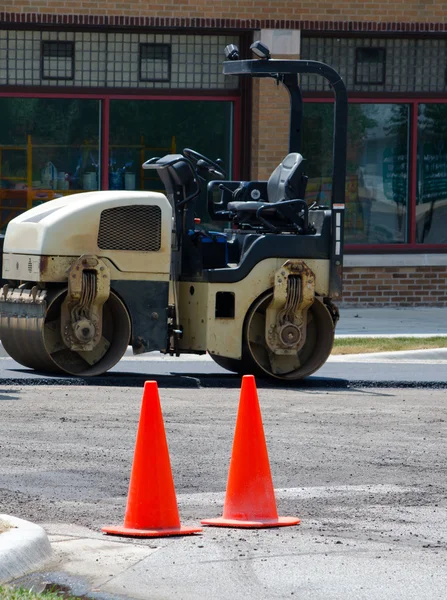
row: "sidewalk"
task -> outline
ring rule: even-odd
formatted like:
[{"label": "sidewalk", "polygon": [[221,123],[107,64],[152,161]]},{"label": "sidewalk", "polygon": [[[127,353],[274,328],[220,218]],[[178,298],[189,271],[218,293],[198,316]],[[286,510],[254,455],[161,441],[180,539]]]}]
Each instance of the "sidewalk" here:
[{"label": "sidewalk", "polygon": [[382,308],[340,308],[340,319],[337,325],[336,337],[347,336],[372,336],[377,337],[412,336],[416,337],[429,336],[447,336],[447,307],[426,307],[404,308],[380,307]]}]

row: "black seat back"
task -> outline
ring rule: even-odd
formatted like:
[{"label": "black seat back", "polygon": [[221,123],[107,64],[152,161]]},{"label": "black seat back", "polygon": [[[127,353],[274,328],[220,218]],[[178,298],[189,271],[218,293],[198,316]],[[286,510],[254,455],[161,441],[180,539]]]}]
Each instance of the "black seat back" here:
[{"label": "black seat back", "polygon": [[267,184],[267,190],[268,202],[275,203],[285,200],[304,198],[305,187],[308,179],[302,173],[302,164],[304,159],[300,153],[289,153],[273,172],[270,177]]}]

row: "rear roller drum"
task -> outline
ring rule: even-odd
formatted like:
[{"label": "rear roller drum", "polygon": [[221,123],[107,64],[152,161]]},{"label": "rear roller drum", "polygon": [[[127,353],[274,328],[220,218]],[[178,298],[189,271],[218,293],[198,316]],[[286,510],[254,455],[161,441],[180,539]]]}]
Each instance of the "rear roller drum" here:
[{"label": "rear roller drum", "polygon": [[47,298],[47,309],[44,318],[21,318],[10,324],[7,330],[3,329],[2,334],[2,343],[6,351],[14,360],[27,367],[43,372],[56,372],[85,377],[101,375],[113,367],[123,356],[128,346],[131,332],[131,325],[127,309],[119,298],[112,291],[103,308],[102,338],[92,351],[75,351],[68,348],[63,342],[60,329],[61,315],[61,307],[66,295],[66,290],[60,290],[51,294]]},{"label": "rear roller drum", "polygon": [[323,303],[316,298],[307,313],[307,329],[305,343],[299,351],[290,355],[282,355],[274,354],[267,346],[265,333],[266,317],[266,310],[272,301],[274,293],[270,292],[257,300],[248,312],[245,322],[244,331],[243,364],[244,373],[250,372],[286,380],[298,380],[310,375],[321,367],[327,360],[332,350],[334,337],[334,323],[330,313]]}]

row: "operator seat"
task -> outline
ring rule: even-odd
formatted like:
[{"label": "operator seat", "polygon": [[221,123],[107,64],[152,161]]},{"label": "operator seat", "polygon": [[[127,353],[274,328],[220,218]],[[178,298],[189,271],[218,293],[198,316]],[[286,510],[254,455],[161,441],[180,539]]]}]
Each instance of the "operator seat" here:
[{"label": "operator seat", "polygon": [[268,202],[273,203],[279,202],[285,199],[294,199],[303,198],[305,189],[301,194],[302,180],[302,164],[304,160],[302,155],[298,153],[290,153],[284,159],[275,169],[268,180],[267,187]]},{"label": "operator seat", "polygon": [[[234,192],[235,200],[228,203],[227,208],[229,211],[235,214],[235,221],[248,223],[256,218],[257,211],[267,203],[272,204],[276,204],[284,200],[303,199],[307,182],[307,178],[302,172],[302,168],[304,159],[302,155],[298,153],[289,153],[276,168],[271,175],[267,183],[267,198],[256,201],[249,200],[245,201],[238,201],[237,198],[243,196],[243,186]],[[275,212],[277,207],[272,207],[272,213]]]}]

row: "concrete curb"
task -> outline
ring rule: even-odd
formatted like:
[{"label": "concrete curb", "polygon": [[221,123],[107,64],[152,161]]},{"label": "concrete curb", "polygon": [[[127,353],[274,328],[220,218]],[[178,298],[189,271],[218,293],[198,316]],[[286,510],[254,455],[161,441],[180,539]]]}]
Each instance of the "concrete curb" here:
[{"label": "concrete curb", "polygon": [[0,522],[12,527],[0,534],[0,584],[6,583],[12,580],[25,575],[35,570],[49,560],[52,554],[51,546],[46,533],[43,528],[33,523],[18,518],[3,514],[0,514]]}]

